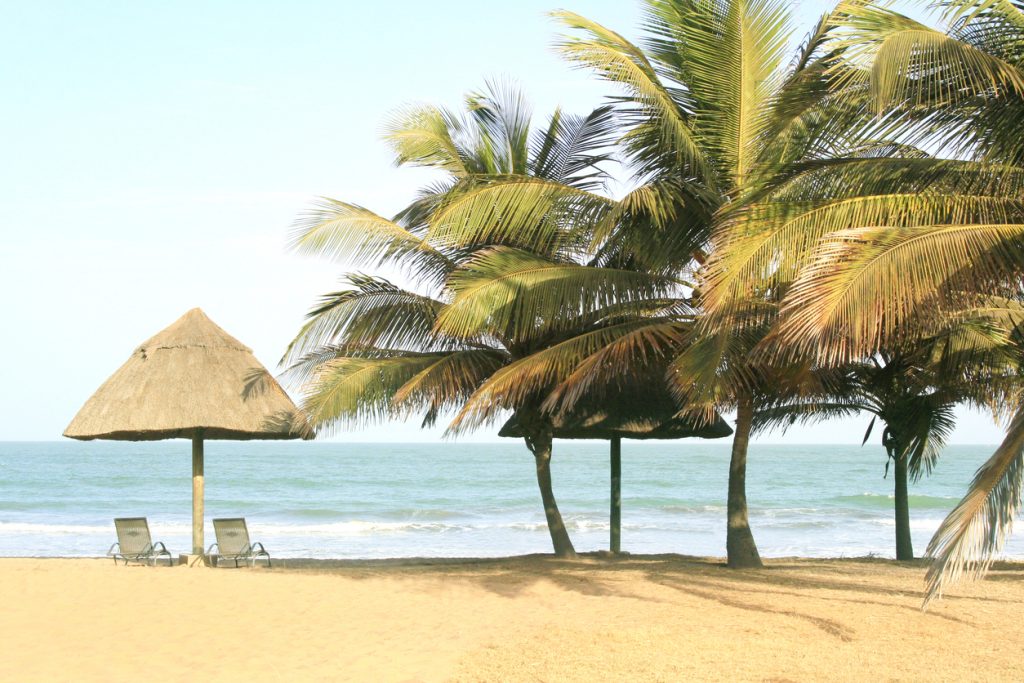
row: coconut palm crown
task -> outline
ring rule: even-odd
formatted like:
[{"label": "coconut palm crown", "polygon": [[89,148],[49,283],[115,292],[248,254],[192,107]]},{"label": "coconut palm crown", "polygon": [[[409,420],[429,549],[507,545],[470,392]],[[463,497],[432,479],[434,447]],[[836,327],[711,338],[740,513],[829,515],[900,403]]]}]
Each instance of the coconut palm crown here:
[{"label": "coconut palm crown", "polygon": [[[615,125],[609,108],[600,108],[583,117],[555,113],[544,128],[531,130],[531,112],[521,94],[509,86],[491,85],[487,91],[467,96],[465,115],[430,106],[402,110],[389,124],[385,136],[401,165],[426,166],[442,175],[392,220],[353,204],[327,199],[297,223],[293,245],[301,253],[337,258],[350,265],[389,271],[409,284],[402,287],[381,276],[349,273],[342,290],[323,296],[284,356],[292,378],[304,388],[304,407],[320,430],[420,413],[425,425],[457,413],[448,433],[456,434],[498,419],[503,408],[515,410],[524,428],[526,443],[535,456],[538,482],[554,549],[557,555],[572,556],[574,552],[551,487],[552,427],[550,417],[541,408],[546,388],[541,382],[482,412],[465,409],[483,384],[500,380],[501,372],[525,358],[540,355],[556,365],[566,363],[568,340],[591,352],[676,301],[671,296],[682,285],[670,277],[640,269],[623,259],[588,251],[586,242],[573,230],[579,211],[612,203],[599,193],[608,177],[605,167]],[[530,215],[526,225],[514,230],[505,225],[505,215],[516,210]]]},{"label": "coconut palm crown", "polygon": [[[765,196],[798,195],[809,187],[826,194],[839,184],[828,176],[836,167],[855,166],[892,151],[874,138],[884,127],[872,124],[865,96],[851,89],[837,94],[829,86],[829,68],[837,58],[825,48],[832,23],[824,18],[792,61],[787,60],[792,31],[785,2],[772,0],[646,0],[643,45],[635,45],[616,32],[576,14],[561,11],[555,15],[572,33],[558,44],[564,56],[579,67],[589,69],[623,91],[611,101],[623,134],[620,141],[637,187],[615,203],[600,205],[586,197],[575,201],[582,209],[573,228],[601,253],[623,255],[650,272],[669,274],[690,284],[680,302],[688,310],[707,310],[715,283],[708,269],[731,244],[717,244],[714,235]],[[727,550],[730,566],[760,566],[760,559],[749,527],[745,491],[746,453],[753,411],[779,387],[782,376],[793,393],[808,366],[802,362],[771,363],[749,353],[768,332],[779,306],[781,288],[753,284],[734,291],[729,301],[744,303],[719,312],[714,326],[704,323],[668,329],[663,319],[653,320],[562,372],[546,406],[565,411],[590,388],[615,386],[616,378],[667,358],[668,376],[681,406],[738,409],[730,474]],[[476,393],[482,403],[502,399],[502,386]],[[526,226],[529,213],[506,215],[506,226]],[[524,368],[510,385],[530,386],[532,375]]]},{"label": "coconut palm crown", "polygon": [[866,413],[872,415],[862,443],[866,443],[880,421],[881,442],[887,454],[886,477],[893,468],[896,560],[915,559],[910,530],[910,504],[908,483],[931,473],[955,425],[955,408],[962,403],[984,406],[1001,390],[1015,391],[1020,364],[1007,336],[1013,330],[995,311],[997,306],[1024,311],[1012,303],[988,299],[986,307],[967,312],[939,334],[908,345],[884,350],[865,360],[834,368],[817,369],[819,392],[766,408],[754,416],[755,429],[762,430]]},{"label": "coconut palm crown", "polygon": [[[624,141],[643,184],[635,194],[672,186],[658,196],[658,209],[666,215],[665,199],[710,217],[709,257],[695,273],[703,316],[669,374],[681,393],[740,407],[740,420],[773,399],[760,395],[764,378],[792,363],[836,365],[855,363],[937,333],[948,318],[978,306],[983,294],[1019,301],[1022,220],[1019,117],[1022,13],[1019,3],[988,0],[934,2],[947,21],[948,32],[934,30],[865,0],[845,1],[822,19],[788,69],[780,59],[789,34],[784,3],[767,0],[651,0],[647,5],[645,50],[609,30],[568,13],[562,18],[585,36],[564,43],[566,55],[627,90],[618,107],[631,125]],[[937,535],[930,552],[940,559],[931,573],[932,589],[998,544],[1020,502],[1022,435],[1011,431],[1006,442],[979,475],[972,492]],[[730,536],[749,537],[741,483],[730,506]],[[731,472],[740,480],[745,469],[744,426],[738,423]],[[756,566],[756,547],[744,541],[737,544],[749,563]],[[994,398],[1009,395],[1002,389],[983,401],[1003,410]],[[1012,424],[1024,431],[1024,416]]]},{"label": "coconut palm crown", "polygon": [[[999,318],[1016,345],[1024,266],[1024,117],[1024,49],[1019,37],[1024,29],[1023,5],[1007,0],[944,0],[930,3],[939,27],[919,22],[888,9],[887,3],[853,0],[841,3],[833,15],[829,49],[836,58],[826,69],[830,90],[863,92],[879,126],[898,132],[890,155],[864,163],[857,179],[847,174],[842,180],[845,194],[830,201],[761,202],[722,230],[732,255],[714,266],[711,306],[729,311],[750,283],[787,285],[772,345],[809,354],[824,363],[858,362],[888,348],[911,344],[932,334],[969,310],[986,309]],[[937,596],[945,584],[963,575],[979,576],[1003,542],[1020,504],[1024,467],[1024,407],[1000,381],[986,402],[998,413],[1014,414],[1004,443],[978,472],[967,496],[943,523],[930,544],[929,597]],[[760,215],[774,216],[774,226],[753,220]]]}]

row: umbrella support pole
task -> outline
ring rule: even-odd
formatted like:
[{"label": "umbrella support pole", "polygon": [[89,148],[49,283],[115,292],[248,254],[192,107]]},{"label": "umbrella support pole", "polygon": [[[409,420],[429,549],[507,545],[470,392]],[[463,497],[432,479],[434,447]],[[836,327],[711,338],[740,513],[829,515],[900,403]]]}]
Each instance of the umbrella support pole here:
[{"label": "umbrella support pole", "polygon": [[611,472],[610,507],[610,552],[616,554],[621,551],[621,437],[616,436],[611,439],[610,446],[610,468]]},{"label": "umbrella support pole", "polygon": [[192,555],[203,557],[204,551],[204,446],[202,433],[198,432],[193,436],[192,445]]}]

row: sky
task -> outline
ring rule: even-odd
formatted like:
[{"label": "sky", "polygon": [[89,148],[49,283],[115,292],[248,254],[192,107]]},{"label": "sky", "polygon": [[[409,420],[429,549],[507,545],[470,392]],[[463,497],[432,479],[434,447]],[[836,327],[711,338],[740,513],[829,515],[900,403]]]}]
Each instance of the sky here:
[{"label": "sky", "polygon": [[[388,216],[406,204],[430,172],[396,168],[379,134],[388,114],[412,102],[459,107],[464,94],[492,78],[511,78],[524,88],[541,118],[557,107],[585,113],[610,92],[587,72],[574,70],[551,49],[559,29],[546,13],[555,8],[571,9],[636,39],[640,8],[634,0],[521,0],[511,3],[460,0],[372,3],[324,1],[268,2],[0,2],[6,19],[0,27],[0,138],[6,163],[0,165],[0,291],[3,320],[0,336],[0,440],[54,440],[93,391],[130,356],[136,345],[196,306],[244,343],[272,370],[318,294],[334,289],[342,269],[338,264],[296,256],[285,249],[291,223],[320,195],[351,201]],[[867,418],[833,423],[760,438],[764,442],[860,443]],[[335,438],[356,441],[434,441],[441,430],[422,431],[416,421],[349,431]],[[1002,434],[986,415],[964,413],[953,440],[959,443],[996,443]],[[801,36],[825,5],[809,1],[792,3]],[[465,440],[496,440],[493,431],[469,436]]]}]

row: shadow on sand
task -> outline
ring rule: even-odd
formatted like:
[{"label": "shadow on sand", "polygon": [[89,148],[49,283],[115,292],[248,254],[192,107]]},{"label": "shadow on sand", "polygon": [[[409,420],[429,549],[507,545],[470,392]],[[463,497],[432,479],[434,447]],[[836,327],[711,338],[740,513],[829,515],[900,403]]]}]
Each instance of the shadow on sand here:
[{"label": "shadow on sand", "polygon": [[[803,620],[842,642],[850,641],[855,633],[838,619],[844,605],[870,605],[921,614],[925,561],[897,562],[878,558],[824,559],[768,559],[765,568],[757,570],[729,570],[721,559],[673,555],[631,555],[611,556],[606,553],[583,554],[576,560],[562,560],[545,554],[502,558],[415,558],[376,560],[284,560],[284,570],[342,575],[350,579],[371,579],[382,576],[428,578],[435,574],[440,586],[458,582],[510,598],[525,593],[544,581],[560,589],[594,597],[615,597],[670,604],[694,598],[737,609]],[[793,609],[791,599],[785,608],[773,605],[773,596],[805,599],[833,604],[823,616]],[[997,563],[987,580],[1024,581],[1024,563]],[[972,595],[946,595],[944,602],[1009,602],[979,595],[974,590]],[[931,610],[925,616],[971,627],[975,624],[964,618]],[[638,590],[645,581],[669,591]]]}]

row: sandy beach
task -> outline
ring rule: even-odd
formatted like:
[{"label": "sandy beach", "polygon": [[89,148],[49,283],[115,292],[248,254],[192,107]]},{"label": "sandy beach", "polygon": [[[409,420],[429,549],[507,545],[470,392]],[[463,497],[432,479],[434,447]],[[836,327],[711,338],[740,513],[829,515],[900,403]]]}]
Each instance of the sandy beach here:
[{"label": "sandy beach", "polygon": [[454,561],[286,561],[269,570],[118,566],[101,559],[0,559],[0,658],[8,681],[113,681],[133,679],[245,681],[395,681],[734,680],[749,681],[864,680],[1021,680],[1019,621],[1024,595],[1024,565],[1002,565],[983,582],[962,585],[926,613],[920,612],[923,568],[873,560],[774,560],[763,571],[728,571],[716,560],[663,555],[615,560],[588,558],[570,563],[541,557]]}]

